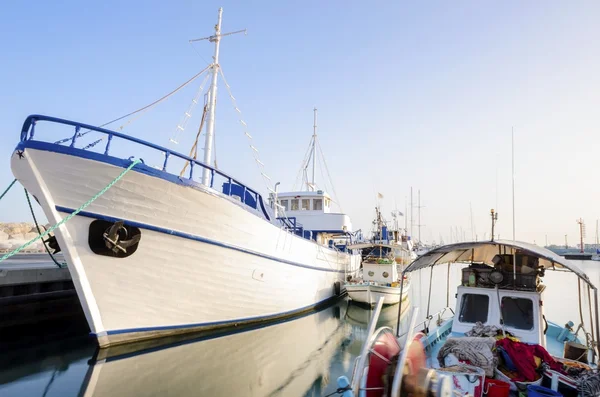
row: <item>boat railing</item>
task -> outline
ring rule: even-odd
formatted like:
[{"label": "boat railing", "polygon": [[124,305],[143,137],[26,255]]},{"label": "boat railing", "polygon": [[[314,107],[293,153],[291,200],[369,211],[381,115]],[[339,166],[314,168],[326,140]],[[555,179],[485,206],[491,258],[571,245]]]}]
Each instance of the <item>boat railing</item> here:
[{"label": "boat railing", "polygon": [[413,332],[417,329],[428,329],[431,322],[436,317],[436,324],[439,328],[443,321],[443,316],[446,312],[450,311],[454,317],[454,310],[450,307],[445,307],[437,312],[433,314],[428,315],[422,322],[415,323],[414,328],[410,329],[410,328],[405,332],[401,334],[398,334],[398,338],[401,338],[412,332]]},{"label": "boat railing", "polygon": [[[41,121],[74,127],[74,131],[70,138],[62,139],[53,143],[61,146],[65,146],[77,150],[89,150],[105,139],[103,137],[81,148],[76,147],[79,138],[92,131],[102,134],[106,137],[106,142],[101,153],[105,156],[110,156],[113,140],[117,138],[163,153],[164,159],[161,167],[152,167],[169,174],[179,176],[166,170],[173,157],[179,159],[189,169],[186,173],[186,179],[192,184],[198,184],[194,179],[194,174],[198,167],[202,169],[202,173],[207,170],[210,176],[209,187],[231,197],[238,196],[241,202],[258,211],[268,220],[270,219],[261,195],[256,191],[240,181],[213,167],[191,157],[141,139],[115,131],[78,122],[42,115],[29,115],[23,125],[20,138],[21,142],[38,140],[36,134],[36,124]],[[217,179],[224,182],[221,190],[215,188]],[[233,191],[239,186],[241,197]],[[140,163],[136,168],[142,166]]]}]

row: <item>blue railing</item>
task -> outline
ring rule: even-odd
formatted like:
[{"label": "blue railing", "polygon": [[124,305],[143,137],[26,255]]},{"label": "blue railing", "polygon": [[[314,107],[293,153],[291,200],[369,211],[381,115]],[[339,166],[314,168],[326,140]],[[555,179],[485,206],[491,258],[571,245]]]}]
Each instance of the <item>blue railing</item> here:
[{"label": "blue railing", "polygon": [[295,217],[278,217],[277,220],[278,220],[282,223],[285,228],[289,230],[293,233],[299,236],[307,238],[302,234],[304,229],[301,223],[297,222],[297,218]]},{"label": "blue railing", "polygon": [[[210,171],[210,187],[214,189],[213,185],[215,180],[215,175],[222,177],[227,181],[228,190],[223,186],[222,193],[232,197],[233,190],[232,186],[239,185],[243,192],[242,201],[251,208],[257,209],[256,203],[258,203],[261,211],[267,220],[271,219],[265,207],[262,197],[258,192],[230,176],[204,163],[185,155],[135,137],[114,131],[86,124],[58,118],[42,115],[30,115],[26,119],[23,125],[20,138],[21,142],[32,140],[35,136],[36,125],[38,121],[45,121],[74,127],[74,133],[71,138],[64,139],[58,142],[67,144],[74,149],[77,138],[83,136],[81,129],[98,132],[107,135],[107,141],[103,154],[109,156],[112,139],[116,137],[150,148],[163,153],[164,157],[164,161],[162,171],[167,173],[167,167],[169,159],[173,156],[183,160],[189,163],[189,174],[188,179],[192,181],[195,165]],[[251,194],[256,200],[253,206],[246,202],[247,194]]]}]

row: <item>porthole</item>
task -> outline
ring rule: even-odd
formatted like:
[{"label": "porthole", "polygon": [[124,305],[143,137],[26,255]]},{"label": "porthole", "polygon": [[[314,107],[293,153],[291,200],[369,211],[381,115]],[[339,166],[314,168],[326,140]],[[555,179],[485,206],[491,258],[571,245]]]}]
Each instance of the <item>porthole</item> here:
[{"label": "porthole", "polygon": [[389,277],[389,273],[387,272],[383,272],[383,276],[384,278],[388,278]]}]

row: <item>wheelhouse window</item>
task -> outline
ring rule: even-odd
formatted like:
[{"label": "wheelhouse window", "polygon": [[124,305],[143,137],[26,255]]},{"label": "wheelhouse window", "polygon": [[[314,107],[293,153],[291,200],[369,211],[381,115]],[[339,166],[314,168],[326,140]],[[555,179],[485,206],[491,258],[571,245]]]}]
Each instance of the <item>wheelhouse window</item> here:
[{"label": "wheelhouse window", "polygon": [[463,294],[461,304],[459,318],[460,322],[467,323],[473,323],[480,322],[484,323],[488,320],[489,298],[487,295],[475,294]]},{"label": "wheelhouse window", "polygon": [[282,200],[281,199],[280,204],[286,211],[289,210],[288,205],[288,200]]},{"label": "wheelhouse window", "polygon": [[531,330],[534,326],[533,302],[532,299],[511,297],[502,297],[502,315],[505,326],[513,327],[517,329],[526,330]]},{"label": "wheelhouse window", "polygon": [[299,210],[299,199],[292,199],[291,202],[291,209],[292,211],[297,210]]},{"label": "wheelhouse window", "polygon": [[302,210],[310,210],[310,199],[302,199]]},{"label": "wheelhouse window", "polygon": [[322,199],[314,199],[313,202],[313,210],[323,210],[323,203]]}]

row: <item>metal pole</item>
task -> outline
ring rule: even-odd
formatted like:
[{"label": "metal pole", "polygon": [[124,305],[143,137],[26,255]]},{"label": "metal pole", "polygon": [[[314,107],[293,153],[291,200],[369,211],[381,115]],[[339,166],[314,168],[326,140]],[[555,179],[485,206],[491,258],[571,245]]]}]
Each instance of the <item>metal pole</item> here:
[{"label": "metal pole", "polygon": [[[594,289],[595,309],[596,316],[595,320],[596,326],[596,335],[599,339],[600,337],[600,329],[599,316],[598,295],[598,291],[595,287]],[[597,353],[600,357],[600,350],[598,345],[598,341],[594,341]]]},{"label": "metal pole", "polygon": [[512,129],[512,219],[512,238],[514,242],[516,240],[515,229],[515,195],[514,190],[515,192],[514,177],[514,126]]},{"label": "metal pole", "polygon": [[[212,76],[211,86],[209,92],[209,98],[208,102],[209,108],[205,144],[204,163],[207,165],[212,166],[212,153],[215,125],[215,113],[216,107],[217,85],[219,65],[219,55],[221,32],[222,13],[223,9],[219,7],[218,16],[218,22],[215,28],[215,35],[209,40],[215,42],[215,49],[213,63],[211,70]],[[204,168],[202,182],[206,186],[210,186],[211,178],[211,170]]]},{"label": "metal pole", "polygon": [[404,270],[401,274],[401,279],[400,300],[397,319],[397,327],[396,334],[398,338],[400,335],[400,326],[402,310],[402,305],[403,301],[402,297],[404,284],[404,277],[405,273]]},{"label": "metal pole", "polygon": [[317,127],[317,109],[315,106],[314,111],[314,115],[313,136],[313,153],[312,158],[313,156],[312,173],[312,189],[314,192],[315,188],[315,175],[316,153],[316,145],[317,133],[316,135]]},{"label": "metal pole", "polygon": [[413,226],[414,222],[413,209],[414,208],[413,201],[413,189],[411,186],[411,200],[410,205],[411,209],[410,214],[411,214],[410,225],[410,235],[412,239],[414,237],[413,232]]},{"label": "metal pole", "polygon": [[448,263],[447,276],[447,292],[446,307],[449,307],[449,294],[450,276],[450,263]]},{"label": "metal pole", "polygon": [[[374,312],[370,322],[368,326],[367,333],[367,337],[361,351],[357,368],[363,369],[366,362],[368,348],[369,350],[371,342],[370,340],[374,333],[378,318],[380,314],[384,299],[383,297],[380,297],[378,301]],[[354,391],[354,395],[358,396],[360,384],[360,380],[363,374],[361,373],[357,373],[356,379],[352,378],[352,390]]]},{"label": "metal pole", "polygon": [[420,188],[418,191],[418,233],[419,243],[421,243],[421,213],[420,194]]}]

